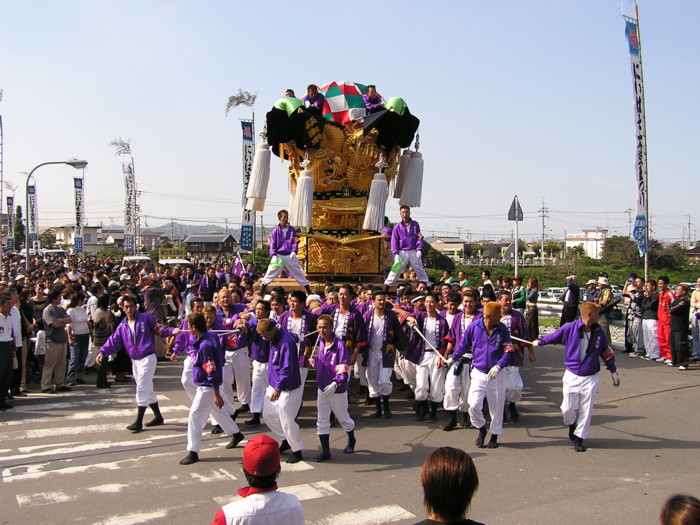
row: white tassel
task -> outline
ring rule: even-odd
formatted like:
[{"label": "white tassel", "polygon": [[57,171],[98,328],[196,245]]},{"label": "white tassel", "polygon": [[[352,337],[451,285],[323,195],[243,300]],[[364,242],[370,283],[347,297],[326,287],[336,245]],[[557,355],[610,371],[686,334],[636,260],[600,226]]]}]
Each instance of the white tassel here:
[{"label": "white tassel", "polygon": [[257,147],[252,167],[251,174],[246,193],[246,197],[247,201],[246,206],[247,210],[263,211],[269,182],[271,153],[269,149],[269,145],[264,141]]},{"label": "white tassel", "polygon": [[311,170],[304,169],[300,173],[297,182],[296,190],[290,212],[290,222],[294,227],[303,228],[310,228],[312,223],[313,197],[313,179]]},{"label": "white tassel", "polygon": [[251,211],[260,211],[260,212],[264,211],[265,199],[263,198],[247,198],[246,205],[245,209]]},{"label": "white tassel", "polygon": [[406,175],[406,171],[411,157],[411,150],[408,148],[404,150],[403,154],[400,159],[397,175],[394,180],[395,180],[395,186],[393,194],[393,198],[400,198],[404,185]]},{"label": "white tassel", "polygon": [[403,187],[399,203],[403,206],[417,207],[421,205],[422,190],[423,172],[424,161],[420,152],[416,151],[411,154],[405,179],[404,178]]},{"label": "white tassel", "polygon": [[387,180],[385,174],[380,171],[375,174],[371,184],[366,211],[363,224],[363,230],[381,231],[384,225],[386,203],[388,196],[388,189]]}]

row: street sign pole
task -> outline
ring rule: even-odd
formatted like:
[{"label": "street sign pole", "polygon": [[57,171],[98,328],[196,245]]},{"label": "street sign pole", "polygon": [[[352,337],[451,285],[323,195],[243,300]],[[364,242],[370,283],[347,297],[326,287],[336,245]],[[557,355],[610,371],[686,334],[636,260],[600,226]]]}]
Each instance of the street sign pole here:
[{"label": "street sign pole", "polygon": [[517,195],[515,195],[512,203],[508,213],[508,220],[516,222],[515,223],[514,256],[515,258],[515,275],[519,275],[519,269],[518,260],[519,256],[518,235],[518,223],[523,220],[523,213],[519,203]]}]

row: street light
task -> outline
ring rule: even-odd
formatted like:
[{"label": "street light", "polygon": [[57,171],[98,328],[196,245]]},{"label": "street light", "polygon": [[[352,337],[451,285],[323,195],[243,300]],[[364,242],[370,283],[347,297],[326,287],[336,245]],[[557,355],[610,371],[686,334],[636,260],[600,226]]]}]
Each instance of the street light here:
[{"label": "street light", "polygon": [[26,178],[26,196],[25,219],[25,229],[26,263],[25,267],[27,275],[29,275],[30,267],[30,249],[28,240],[29,238],[29,182],[34,172],[39,168],[46,165],[57,164],[63,164],[71,166],[76,169],[84,169],[88,164],[88,162],[84,160],[71,159],[64,161],[54,161],[42,163],[33,168]]}]

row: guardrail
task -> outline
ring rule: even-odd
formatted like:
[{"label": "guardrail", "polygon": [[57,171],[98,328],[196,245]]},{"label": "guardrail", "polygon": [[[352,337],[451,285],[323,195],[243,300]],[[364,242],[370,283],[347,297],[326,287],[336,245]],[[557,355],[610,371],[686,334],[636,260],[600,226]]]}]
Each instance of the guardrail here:
[{"label": "guardrail", "polygon": [[[563,305],[555,299],[543,298],[538,298],[538,313],[540,317],[560,317]],[[610,320],[609,324],[616,326],[625,326],[624,316],[628,307],[621,303],[615,306],[623,311],[623,320]]]}]

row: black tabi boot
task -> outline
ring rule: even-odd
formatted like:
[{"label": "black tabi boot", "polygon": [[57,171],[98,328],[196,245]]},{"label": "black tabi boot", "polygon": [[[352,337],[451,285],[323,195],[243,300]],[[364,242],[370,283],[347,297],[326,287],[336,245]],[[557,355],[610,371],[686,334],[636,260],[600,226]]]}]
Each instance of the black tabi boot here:
[{"label": "black tabi boot", "polygon": [[180,461],[181,466],[182,465],[189,465],[195,463],[199,461],[198,453],[194,452],[189,452],[187,456]]},{"label": "black tabi boot", "polygon": [[287,460],[286,462],[290,464],[298,463],[299,462],[303,460],[302,452],[301,450],[299,451],[293,452]]},{"label": "black tabi boot", "polygon": [[280,445],[280,453],[283,453],[289,450],[291,450],[291,446],[289,444],[286,439],[282,441]]},{"label": "black tabi boot", "polygon": [[337,426],[338,424],[337,419],[334,413],[332,412],[331,411],[330,418],[330,427],[333,428]]},{"label": "black tabi boot", "polygon": [[390,408],[389,402],[390,396],[382,396],[382,401],[384,414],[383,414],[385,419],[390,419],[393,415]]},{"label": "black tabi boot", "polygon": [[330,459],[331,457],[329,441],[330,436],[327,434],[323,435],[319,435],[319,440],[321,444],[321,449],[322,447],[321,453],[314,458],[314,462],[322,462]]},{"label": "black tabi boot", "polygon": [[245,425],[251,426],[252,427],[256,427],[260,425],[260,418],[261,414],[259,413],[253,413],[253,417],[249,420],[245,421]]},{"label": "black tabi boot", "polygon": [[456,415],[456,411],[452,410],[447,412],[449,416],[449,420],[448,423],[442,426],[442,430],[446,431],[450,431],[457,427]]},{"label": "black tabi boot", "polygon": [[492,434],[489,442],[486,448],[493,449],[497,448],[501,445],[498,444],[498,436],[493,434]]},{"label": "black tabi boot", "polygon": [[477,429],[479,433],[479,434],[475,442],[475,445],[479,448],[483,448],[484,446],[484,441],[487,433],[486,426],[485,424],[483,427]]},{"label": "black tabi boot", "polygon": [[462,412],[460,426],[463,428],[470,428],[472,427],[470,417],[468,413],[469,412]]},{"label": "black tabi boot", "polygon": [[143,427],[143,420],[147,407],[143,406],[138,406],[137,417],[135,421],[130,425],[125,428],[132,432],[136,433],[141,431]]},{"label": "black tabi boot", "polygon": [[585,452],[586,448],[583,443],[583,439],[577,436],[575,436],[574,443],[574,448],[576,452]]},{"label": "black tabi boot", "polygon": [[376,409],[374,413],[370,414],[369,418],[378,418],[382,416],[383,415],[382,408],[381,398],[377,397],[372,399]]},{"label": "black tabi boot", "polygon": [[157,402],[149,405],[154,414],[154,418],[145,424],[146,427],[150,427],[162,425],[164,424],[164,419],[160,411],[158,403]]},{"label": "black tabi boot", "polygon": [[417,404],[417,415],[415,419],[417,421],[423,421],[429,413],[429,408],[428,401],[427,400],[423,401],[418,401]]},{"label": "black tabi boot", "polygon": [[516,407],[516,403],[514,402],[509,402],[508,407],[508,409],[510,413],[511,418],[514,423],[519,421],[520,417],[519,413]]},{"label": "black tabi boot", "polygon": [[428,417],[427,422],[430,423],[435,423],[436,421],[437,415],[437,411],[439,407],[439,403],[431,401],[430,402],[430,408]]},{"label": "black tabi boot", "polygon": [[244,435],[240,432],[237,433],[233,435],[231,441],[224,447],[227,449],[232,449],[236,447],[244,438]]},{"label": "black tabi boot", "polygon": [[569,426],[569,430],[568,434],[569,438],[572,442],[575,441],[576,437],[574,433],[577,426],[577,425],[578,424],[574,423],[570,425]]},{"label": "black tabi boot", "polygon": [[345,448],[343,449],[343,453],[345,454],[349,454],[354,453],[354,451],[356,443],[356,439],[354,434],[354,430],[347,432],[347,442]]}]

